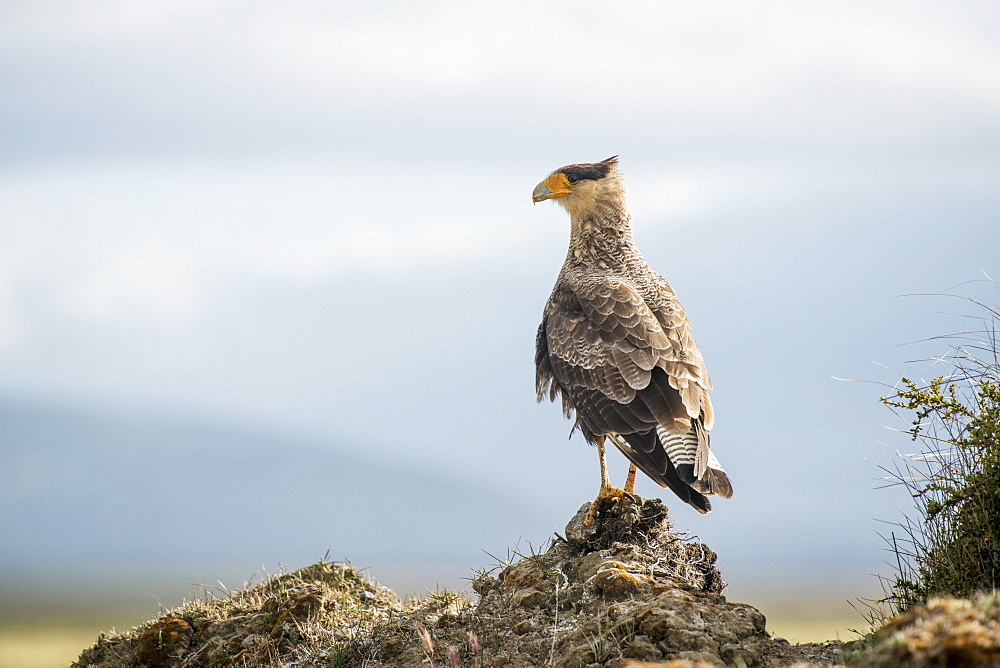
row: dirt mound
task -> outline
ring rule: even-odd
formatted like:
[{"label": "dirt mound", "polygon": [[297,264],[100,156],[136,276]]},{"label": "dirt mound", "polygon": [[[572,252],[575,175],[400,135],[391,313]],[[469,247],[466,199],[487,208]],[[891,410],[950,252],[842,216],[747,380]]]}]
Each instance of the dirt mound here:
[{"label": "dirt mound", "polygon": [[671,531],[666,508],[659,500],[636,499],[604,504],[591,527],[583,523],[591,504],[585,504],[567,526],[564,537],[557,535],[546,550],[480,574],[471,582],[480,599],[474,603],[453,592],[438,592],[405,605],[390,591],[366,580],[348,566],[322,562],[219,599],[196,600],[126,634],[102,639],[82,654],[75,666],[149,666],[153,668],[230,665],[245,666],[554,666],[575,667],[669,665],[677,666],[784,665],[830,662],[840,650],[839,643],[793,646],[767,636],[763,614],[749,605],[727,602],[721,592],[724,585],[712,549]]}]

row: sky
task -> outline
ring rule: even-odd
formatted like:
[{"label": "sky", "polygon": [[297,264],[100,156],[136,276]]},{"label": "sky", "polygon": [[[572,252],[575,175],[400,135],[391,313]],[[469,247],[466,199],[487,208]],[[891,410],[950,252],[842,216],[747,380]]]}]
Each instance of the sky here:
[{"label": "sky", "polygon": [[[1000,277],[1000,42],[1000,9],[991,2],[629,2],[552,6],[523,2],[33,2],[0,5],[0,397],[105,414],[212,423],[277,434],[472,485],[525,507],[524,536],[540,543],[598,489],[596,457],[552,405],[535,405],[532,364],[535,328],[565,252],[569,224],[558,205],[530,205],[533,186],[560,165],[620,155],[638,242],[649,262],[673,284],[687,310],[716,387],[713,445],[735,484],[736,495],[705,518],[672,503],[675,522],[713,545],[734,588],[788,579],[809,583],[818,567],[859,584],[884,567],[876,520],[897,513],[873,482],[891,449],[913,447],[885,426],[902,426],[877,400],[903,372],[925,373],[910,361],[941,353],[942,343],[904,344],[956,330],[954,299],[900,295],[978,290],[984,274]],[[648,480],[637,491],[660,494]]]}]

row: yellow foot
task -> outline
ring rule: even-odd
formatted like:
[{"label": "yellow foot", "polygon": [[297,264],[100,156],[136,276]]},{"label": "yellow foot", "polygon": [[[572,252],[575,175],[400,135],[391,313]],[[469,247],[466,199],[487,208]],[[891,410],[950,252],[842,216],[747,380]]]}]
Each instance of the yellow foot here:
[{"label": "yellow foot", "polygon": [[584,525],[588,526],[592,525],[597,515],[599,507],[606,499],[610,499],[612,503],[618,503],[628,496],[626,491],[607,485],[609,486],[602,486],[597,497],[592,503],[587,516],[584,521]]}]

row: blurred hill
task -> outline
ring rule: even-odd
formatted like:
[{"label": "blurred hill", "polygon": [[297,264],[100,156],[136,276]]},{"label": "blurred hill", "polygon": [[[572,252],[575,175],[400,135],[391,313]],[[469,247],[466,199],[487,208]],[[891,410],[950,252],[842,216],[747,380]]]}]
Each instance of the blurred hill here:
[{"label": "blurred hill", "polygon": [[54,569],[61,564],[81,573],[112,564],[134,571],[192,562],[246,563],[248,578],[256,567],[300,558],[307,563],[329,550],[331,557],[416,562],[480,562],[483,548],[517,539],[522,509],[492,490],[410,465],[368,455],[363,446],[303,441],[211,424],[84,412],[51,405],[7,401],[0,403],[0,529],[5,537],[0,547],[0,570],[19,577],[6,579],[12,584],[27,582],[31,573]]}]

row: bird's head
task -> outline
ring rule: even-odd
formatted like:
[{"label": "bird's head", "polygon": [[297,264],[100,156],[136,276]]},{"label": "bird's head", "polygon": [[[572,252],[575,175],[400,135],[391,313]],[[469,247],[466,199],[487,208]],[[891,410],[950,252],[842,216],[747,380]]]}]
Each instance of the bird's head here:
[{"label": "bird's head", "polygon": [[581,206],[585,206],[609,194],[619,195],[622,189],[618,171],[618,156],[614,156],[600,162],[567,165],[556,170],[535,187],[531,197],[534,203],[550,199],[555,199],[566,208],[571,211]]}]

